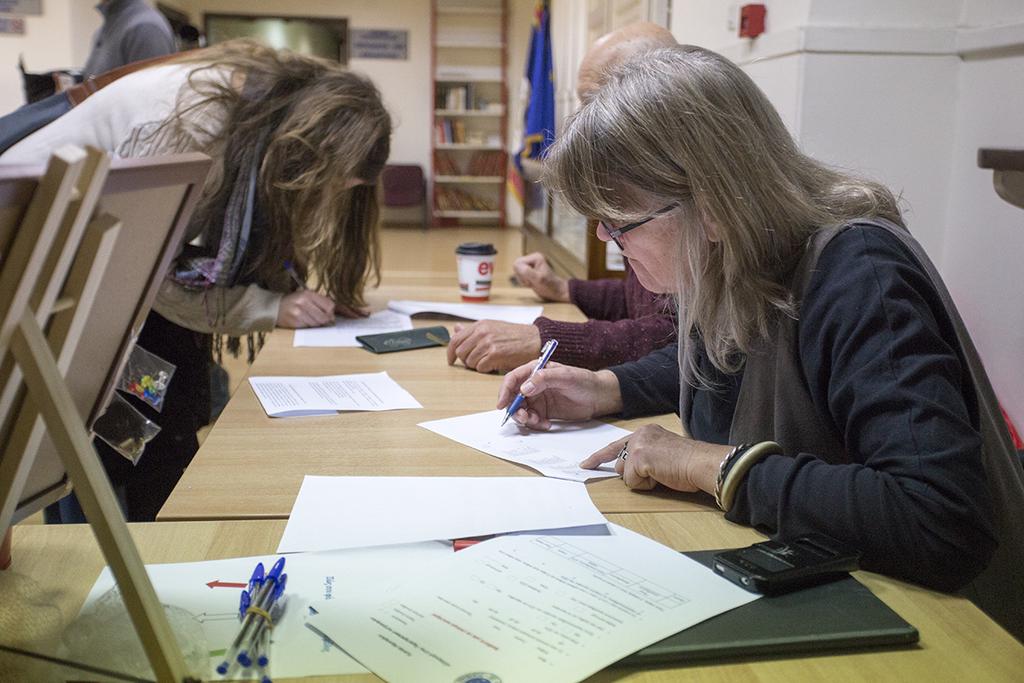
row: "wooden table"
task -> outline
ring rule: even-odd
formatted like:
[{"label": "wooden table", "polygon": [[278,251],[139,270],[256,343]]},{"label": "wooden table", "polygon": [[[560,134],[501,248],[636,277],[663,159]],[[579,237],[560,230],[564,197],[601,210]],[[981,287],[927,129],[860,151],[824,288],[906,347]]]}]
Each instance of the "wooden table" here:
[{"label": "wooden table", "polygon": [[[919,681],[1019,681],[1024,647],[965,599],[933,592],[863,571],[854,575],[900,615],[919,629],[922,641],[915,647],[893,650],[867,650],[846,654],[700,664],[683,668],[633,669],[608,669],[592,677],[591,681],[627,681],[658,683],[682,680],[705,681],[867,681],[890,680]],[[52,627],[37,641],[21,646],[52,654],[53,641],[75,616],[104,563],[87,525],[46,526],[21,524],[14,529],[13,565],[11,571],[0,573],[0,586],[6,595],[32,587],[31,599],[52,615]],[[137,524],[129,527],[145,561],[153,563],[192,561],[273,553],[285,525],[283,520]],[[745,545],[758,539],[752,530],[728,523],[716,512],[649,514],[614,514],[609,519],[682,551]],[[345,681],[378,681],[374,675],[344,677]],[[15,636],[3,632],[0,641],[8,645]],[[9,603],[0,601],[0,611],[13,609]]]},{"label": "wooden table", "polygon": [[[305,475],[402,476],[539,476],[531,470],[487,455],[416,426],[420,422],[494,409],[502,377],[447,365],[445,349],[438,347],[378,356],[357,348],[293,348],[291,331],[280,330],[272,334],[250,371],[253,376],[346,374],[385,371],[424,405],[422,410],[347,413],[321,417],[274,419],[267,417],[247,382],[242,385],[232,398],[161,511],[158,520],[287,518]],[[594,502],[602,512],[637,512],[711,510],[714,504],[709,496],[661,491],[638,493],[627,490],[618,479],[605,479],[587,485]],[[369,296],[374,308],[383,308],[388,299],[457,300],[455,287],[423,286],[390,286]],[[530,290],[497,287],[491,301],[499,304],[532,305],[539,303]],[[570,304],[548,304],[544,313],[558,319],[582,321],[584,316]],[[668,415],[652,420],[677,432],[680,428],[676,416]],[[651,419],[617,422],[630,430]]]},{"label": "wooden table", "polygon": [[502,228],[462,226],[442,229],[425,230],[417,228],[388,227],[381,230],[382,280],[389,285],[401,284],[412,285],[439,285],[455,287],[458,279],[456,265],[455,250],[458,245],[465,242],[480,242],[492,244],[497,249],[494,284],[507,286],[513,269],[512,262],[522,254],[522,237],[519,230],[510,227]]}]

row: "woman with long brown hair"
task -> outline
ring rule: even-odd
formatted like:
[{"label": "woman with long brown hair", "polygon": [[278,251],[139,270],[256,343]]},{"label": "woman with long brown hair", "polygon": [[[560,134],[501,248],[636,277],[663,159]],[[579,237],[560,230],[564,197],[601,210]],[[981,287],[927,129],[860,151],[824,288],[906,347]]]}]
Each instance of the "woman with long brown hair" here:
[{"label": "woman with long brown hair", "polygon": [[[1,163],[41,162],[61,144],[93,145],[120,158],[200,151],[213,158],[213,167],[188,229],[184,247],[163,284],[138,344],[177,366],[161,413],[150,415],[163,429],[134,469],[125,460],[101,448],[113,481],[124,485],[129,520],[152,519],[198,447],[194,431],[209,420],[209,368],[211,349],[219,353],[221,335],[235,351],[240,337],[248,336],[250,359],[261,333],[279,327],[297,328],[330,324],[336,315],[363,316],[364,286],[379,274],[378,205],[374,185],[388,157],[392,122],[372,82],[336,63],[268,48],[251,41],[235,41],[190,53],[119,78],[52,123],[11,147],[0,158]],[[319,289],[304,287],[308,275]]]},{"label": "woman with long brown hair", "polygon": [[569,120],[547,156],[547,183],[577,210],[600,220],[598,237],[618,242],[645,288],[674,295],[679,306],[679,343],[637,361],[597,372],[550,364],[531,378],[532,363],[510,372],[504,380],[497,407],[507,407],[519,391],[527,398],[516,422],[543,430],[554,419],[578,420],[611,413],[630,417],[678,411],[684,436],[650,424],[586,458],[584,468],[614,460],[626,486],[642,491],[658,487],[709,494],[728,519],[783,538],[822,533],[861,551],[862,567],[944,590],[960,589],[1019,638],[1024,637],[1024,539],[1018,517],[1024,506],[1024,477],[979,358],[937,271],[904,225],[895,196],[884,186],[826,166],[801,153],[766,97],[740,68],[713,52],[690,46],[653,51],[616,68],[596,96]]}]

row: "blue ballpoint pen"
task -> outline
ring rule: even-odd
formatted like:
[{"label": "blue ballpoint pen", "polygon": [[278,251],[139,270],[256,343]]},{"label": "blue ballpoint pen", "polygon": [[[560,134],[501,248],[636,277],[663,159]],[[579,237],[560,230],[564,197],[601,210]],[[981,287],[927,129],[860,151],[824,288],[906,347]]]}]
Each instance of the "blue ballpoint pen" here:
[{"label": "blue ballpoint pen", "polygon": [[[271,683],[272,679],[269,674],[269,652],[271,628],[264,626],[259,639],[258,654],[255,660],[260,678],[260,683]],[[284,592],[284,587],[287,581],[287,574],[281,577],[277,596],[271,610],[272,622],[278,624],[285,610],[285,604],[288,596],[279,595]]]},{"label": "blue ballpoint pen", "polygon": [[271,624],[278,621],[283,611],[281,598],[287,582],[287,574],[281,574],[273,593],[270,598],[266,611],[270,616],[270,621],[265,619],[259,623],[250,640],[249,646],[238,653],[238,661],[248,668],[255,664],[262,668],[268,666],[269,658],[266,649],[269,644],[269,634],[272,627]]},{"label": "blue ballpoint pen", "polygon": [[[261,615],[260,621],[253,624],[253,628],[247,632],[243,627],[244,636],[242,642],[246,644],[244,648],[239,650],[236,659],[241,665],[247,668],[253,665],[253,651],[260,633],[267,625],[267,620],[274,603],[282,593],[287,580],[287,575],[282,573],[284,566],[285,558],[281,557],[274,565],[264,580],[264,585],[255,603],[258,608],[257,613]],[[254,610],[250,608],[250,615]]]},{"label": "blue ballpoint pen", "polygon": [[242,591],[240,596],[239,617],[242,623],[234,641],[225,653],[225,659],[215,668],[220,675],[226,675],[230,670],[240,647],[243,643],[243,635],[245,631],[247,614],[251,602],[264,582],[264,567],[262,563],[258,563],[250,579],[247,589]]},{"label": "blue ballpoint pen", "polygon": [[[530,374],[527,381],[531,378],[547,364],[555,350],[558,344],[557,340],[551,338],[542,349],[539,361]],[[508,420],[519,408],[525,397],[519,392],[507,409],[500,426],[504,426]]]},{"label": "blue ballpoint pen", "polygon": [[285,270],[298,287],[299,290],[306,290],[306,283],[301,279],[290,260],[284,260],[284,267]]}]

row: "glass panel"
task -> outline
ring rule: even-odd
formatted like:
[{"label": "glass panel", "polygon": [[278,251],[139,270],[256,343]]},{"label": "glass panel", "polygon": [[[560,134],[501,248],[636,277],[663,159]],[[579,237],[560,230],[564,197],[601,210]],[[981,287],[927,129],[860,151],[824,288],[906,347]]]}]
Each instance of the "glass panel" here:
[{"label": "glass panel", "polygon": [[547,198],[547,193],[539,183],[531,182],[525,179],[525,220],[528,224],[544,234],[547,234],[547,213],[548,209]]},{"label": "glass panel", "polygon": [[587,219],[564,203],[565,202],[555,196],[552,200],[552,220],[551,235],[554,240],[563,246],[579,259],[580,263],[586,266],[587,260]]}]

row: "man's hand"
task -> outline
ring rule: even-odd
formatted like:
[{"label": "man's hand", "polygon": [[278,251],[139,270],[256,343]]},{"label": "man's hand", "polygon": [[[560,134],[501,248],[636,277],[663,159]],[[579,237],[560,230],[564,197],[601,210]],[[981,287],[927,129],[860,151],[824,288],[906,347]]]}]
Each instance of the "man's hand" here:
[{"label": "man's hand", "polygon": [[547,262],[545,256],[538,251],[515,259],[513,268],[517,278],[521,283],[532,288],[536,294],[547,301],[564,302],[570,302],[568,280],[554,273]]},{"label": "man's hand", "polygon": [[333,300],[312,290],[304,289],[285,295],[280,302],[276,323],[278,327],[289,328],[303,328],[324,326],[335,323],[335,304]]},{"label": "man's hand", "polygon": [[533,325],[517,324],[491,320],[483,320],[468,325],[456,324],[447,351],[448,363],[453,365],[458,358],[468,367],[483,372],[506,371],[537,359],[541,348],[540,331]]}]

